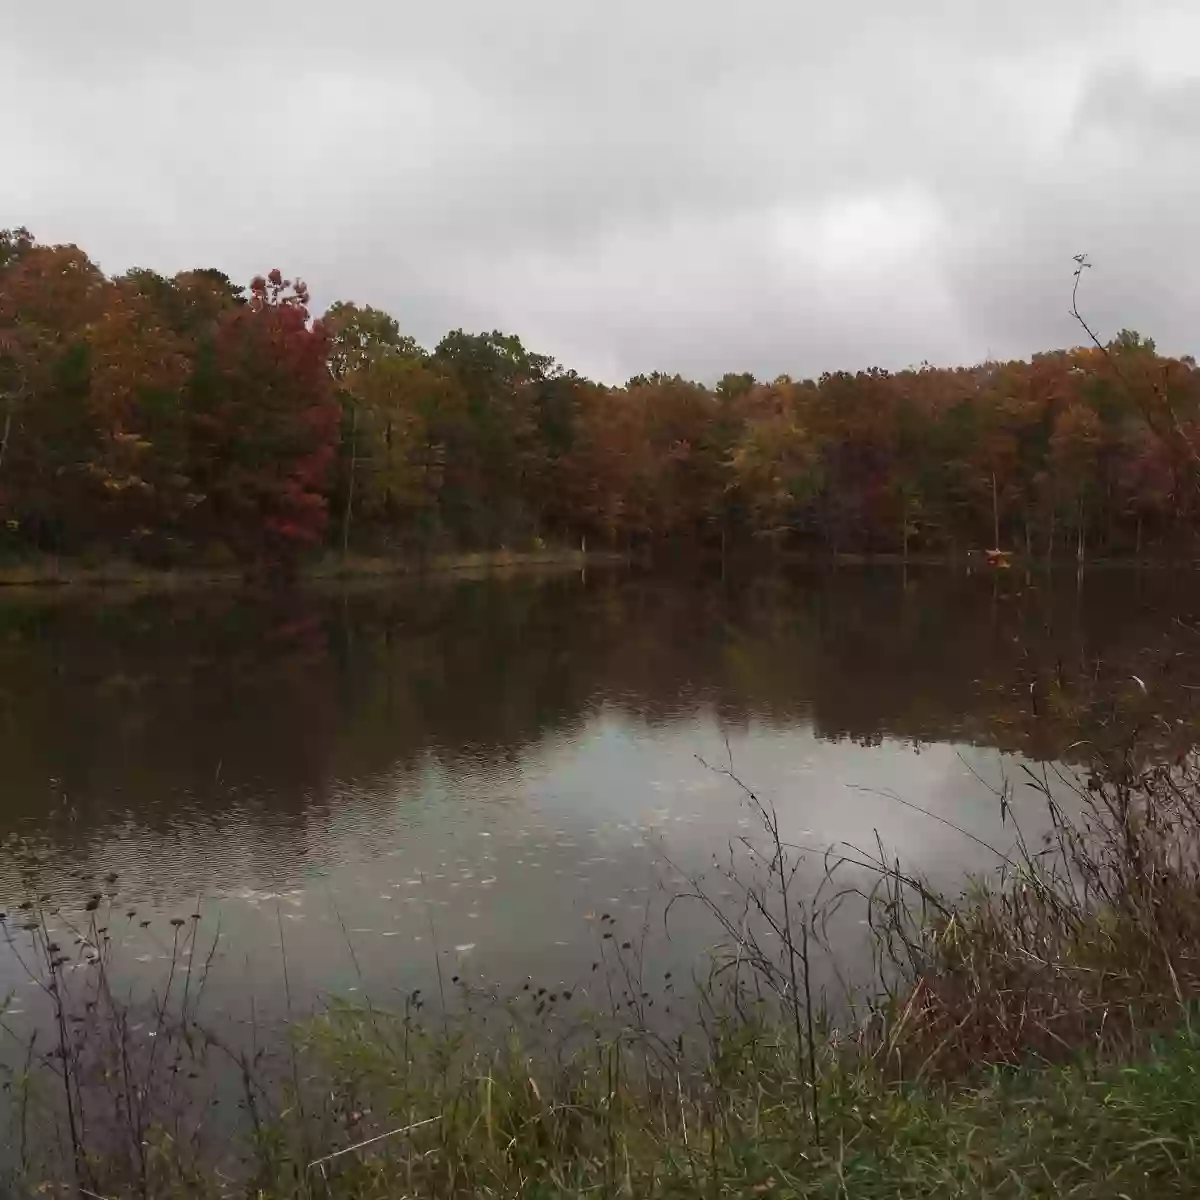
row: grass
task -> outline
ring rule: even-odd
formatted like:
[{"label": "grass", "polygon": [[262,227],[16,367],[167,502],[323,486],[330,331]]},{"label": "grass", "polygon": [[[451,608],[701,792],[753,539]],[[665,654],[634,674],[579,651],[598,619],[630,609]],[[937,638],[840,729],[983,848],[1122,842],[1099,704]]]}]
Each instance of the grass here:
[{"label": "grass", "polygon": [[[307,1185],[317,1194],[387,1199],[403,1196],[697,1196],[860,1197],[1107,1196],[1194,1195],[1200,1186],[1200,1041],[1186,1032],[1151,1045],[1136,1065],[1032,1067],[990,1070],[968,1087],[944,1082],[897,1084],[872,1064],[832,1053],[820,1066],[821,1138],[815,1136],[805,1085],[792,1070],[794,1048],[776,1031],[735,1029],[715,1041],[716,1057],[687,1089],[640,1062],[636,1048],[607,1045],[543,1075],[517,1047],[463,1064],[449,1093],[439,1093],[440,1064],[395,1056],[372,1023],[359,1015],[341,1014],[320,1023],[320,1058],[343,1093],[408,1132],[317,1167]],[[299,1194],[294,1181],[273,1172],[255,1182],[264,1196]],[[438,1118],[429,1125],[415,1126],[430,1111]]]},{"label": "grass", "polygon": [[[8,930],[55,1015],[53,1045],[31,1045],[10,1080],[12,1141],[19,1153],[11,1191],[151,1198],[248,1196],[380,1200],[408,1197],[1114,1197],[1200,1195],[1200,1028],[1192,1024],[1200,979],[1200,757],[1144,760],[1136,737],[1080,775],[1029,775],[1047,810],[1049,834],[1032,846],[1017,829],[1012,850],[995,849],[997,872],[953,895],[935,893],[876,848],[829,850],[816,887],[802,887],[813,852],[786,843],[773,808],[739,784],[762,832],[731,847],[715,886],[698,876],[674,902],[705,905],[723,939],[708,974],[687,989],[688,1021],[664,1023],[653,1000],[684,1001],[672,980],[649,987],[635,941],[611,937],[588,1001],[535,988],[507,997],[477,995],[449,981],[450,997],[409,996],[400,1011],[338,1005],[297,1023],[274,1052],[223,1043],[201,1014],[207,965],[136,1012],[113,993],[108,930],[122,915],[115,880],[75,917],[32,897]],[[828,929],[848,904],[868,914],[878,955],[873,985],[829,1005],[817,985],[817,959],[832,948]],[[211,963],[199,922],[178,923],[172,954]],[[71,951],[50,940],[48,915],[75,938]],[[216,1116],[215,1098],[238,1107],[235,1121]],[[155,1030],[152,1042],[129,1035],[135,1019]],[[1007,788],[996,798],[1007,818],[1013,798]]]},{"label": "grass", "polygon": [[389,1199],[405,1196],[906,1196],[1193,1196],[1200,1185],[1200,1158],[1195,1141],[1200,1107],[1200,1041],[1185,1033],[1153,1045],[1137,1064],[1093,1070],[1085,1065],[995,1070],[966,1088],[942,1083],[898,1084],[860,1063],[826,1062],[822,1076],[822,1139],[815,1140],[802,1087],[788,1066],[791,1050],[768,1035],[726,1047],[703,1081],[684,1086],[645,1072],[634,1048],[608,1045],[549,1070],[514,1046],[485,1055],[467,1054],[451,1069],[438,1057],[400,1055],[364,1014],[339,1013],[305,1034],[321,1043],[304,1061],[324,1064],[323,1080],[356,1106],[343,1114],[352,1125],[373,1121],[392,1135],[336,1158],[303,1161],[300,1123],[285,1120],[263,1135],[258,1168],[242,1194],[270,1197],[318,1195]]}]

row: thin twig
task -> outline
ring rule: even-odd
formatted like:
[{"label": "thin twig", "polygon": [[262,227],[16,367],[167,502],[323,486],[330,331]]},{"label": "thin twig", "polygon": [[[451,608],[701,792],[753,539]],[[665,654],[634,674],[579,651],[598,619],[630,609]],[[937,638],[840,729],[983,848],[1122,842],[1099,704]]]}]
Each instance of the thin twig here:
[{"label": "thin twig", "polygon": [[442,1114],[434,1116],[408,1125],[392,1131],[375,1136],[312,1161],[307,1164],[306,1171],[329,1162],[339,1157],[362,1149],[368,1146],[391,1137],[407,1133],[442,1120]]}]

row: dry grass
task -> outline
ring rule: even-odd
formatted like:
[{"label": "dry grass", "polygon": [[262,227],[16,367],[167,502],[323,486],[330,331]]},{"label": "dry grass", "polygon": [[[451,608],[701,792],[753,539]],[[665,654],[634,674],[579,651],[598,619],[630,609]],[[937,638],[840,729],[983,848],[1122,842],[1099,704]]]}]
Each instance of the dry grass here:
[{"label": "dry grass", "polygon": [[955,1078],[981,1066],[1067,1061],[1082,1051],[1103,1057],[1130,1056],[1145,1048],[1147,1039],[1179,1026],[1200,994],[1200,759],[1189,753],[1173,762],[1139,766],[1132,747],[1117,759],[1078,776],[1058,772],[1029,777],[1045,801],[1052,828],[1035,850],[1020,837],[997,878],[977,885],[952,905],[917,923],[903,904],[890,906],[887,939],[905,987],[895,992],[881,1035],[883,1049],[903,1075],[933,1072]]}]

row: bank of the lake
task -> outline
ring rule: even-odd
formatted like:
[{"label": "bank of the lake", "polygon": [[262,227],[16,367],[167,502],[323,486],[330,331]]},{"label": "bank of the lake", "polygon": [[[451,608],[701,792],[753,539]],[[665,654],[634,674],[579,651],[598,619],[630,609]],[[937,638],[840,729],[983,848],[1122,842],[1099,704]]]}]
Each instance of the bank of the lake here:
[{"label": "bank of the lake", "polygon": [[615,552],[564,548],[530,550],[503,550],[437,554],[422,558],[347,556],[330,555],[303,562],[286,572],[193,566],[158,568],[119,558],[98,562],[71,558],[44,557],[0,566],[0,588],[85,586],[98,587],[134,587],[145,590],[179,591],[199,587],[235,587],[266,582],[291,584],[335,580],[364,580],[446,574],[475,575],[525,570],[572,570],[628,564],[628,556]]},{"label": "bank of the lake", "polygon": [[634,551],[561,548],[443,553],[420,557],[399,557],[331,554],[303,561],[285,571],[192,565],[168,568],[151,566],[122,558],[100,560],[45,556],[0,565],[0,589],[85,587],[132,588],[141,591],[181,592],[196,588],[232,588],[353,582],[448,575],[475,577],[505,573],[632,567],[644,570],[713,567],[751,574],[772,570],[845,568],[928,569],[985,574],[1008,570],[1023,572],[1193,572],[1199,564],[1190,558],[1094,558],[1081,564],[1073,559],[1048,560],[1011,555],[998,568],[980,552],[933,554],[795,552],[763,554],[760,550],[739,552],[726,559],[711,549],[701,553],[667,545],[657,549],[641,547]]}]

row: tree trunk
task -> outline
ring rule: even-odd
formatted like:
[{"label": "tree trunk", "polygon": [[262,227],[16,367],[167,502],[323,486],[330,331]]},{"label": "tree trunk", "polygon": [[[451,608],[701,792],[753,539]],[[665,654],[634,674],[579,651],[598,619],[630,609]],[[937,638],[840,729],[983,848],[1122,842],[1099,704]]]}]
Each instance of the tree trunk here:
[{"label": "tree trunk", "polygon": [[2,469],[5,457],[8,449],[10,437],[13,411],[13,398],[9,396],[5,413],[3,432],[0,438],[0,469]]},{"label": "tree trunk", "polygon": [[1049,523],[1047,551],[1047,561],[1049,565],[1053,565],[1055,538],[1056,526],[1055,515],[1055,510],[1051,507]]},{"label": "tree trunk", "polygon": [[344,562],[348,556],[357,465],[357,442],[358,408],[356,403],[352,409],[351,446],[350,470],[343,518],[342,541],[342,558]]},{"label": "tree trunk", "polygon": [[991,475],[993,512],[994,538],[993,549],[1000,549],[1000,534],[998,508],[998,498],[996,477],[993,471]]}]

